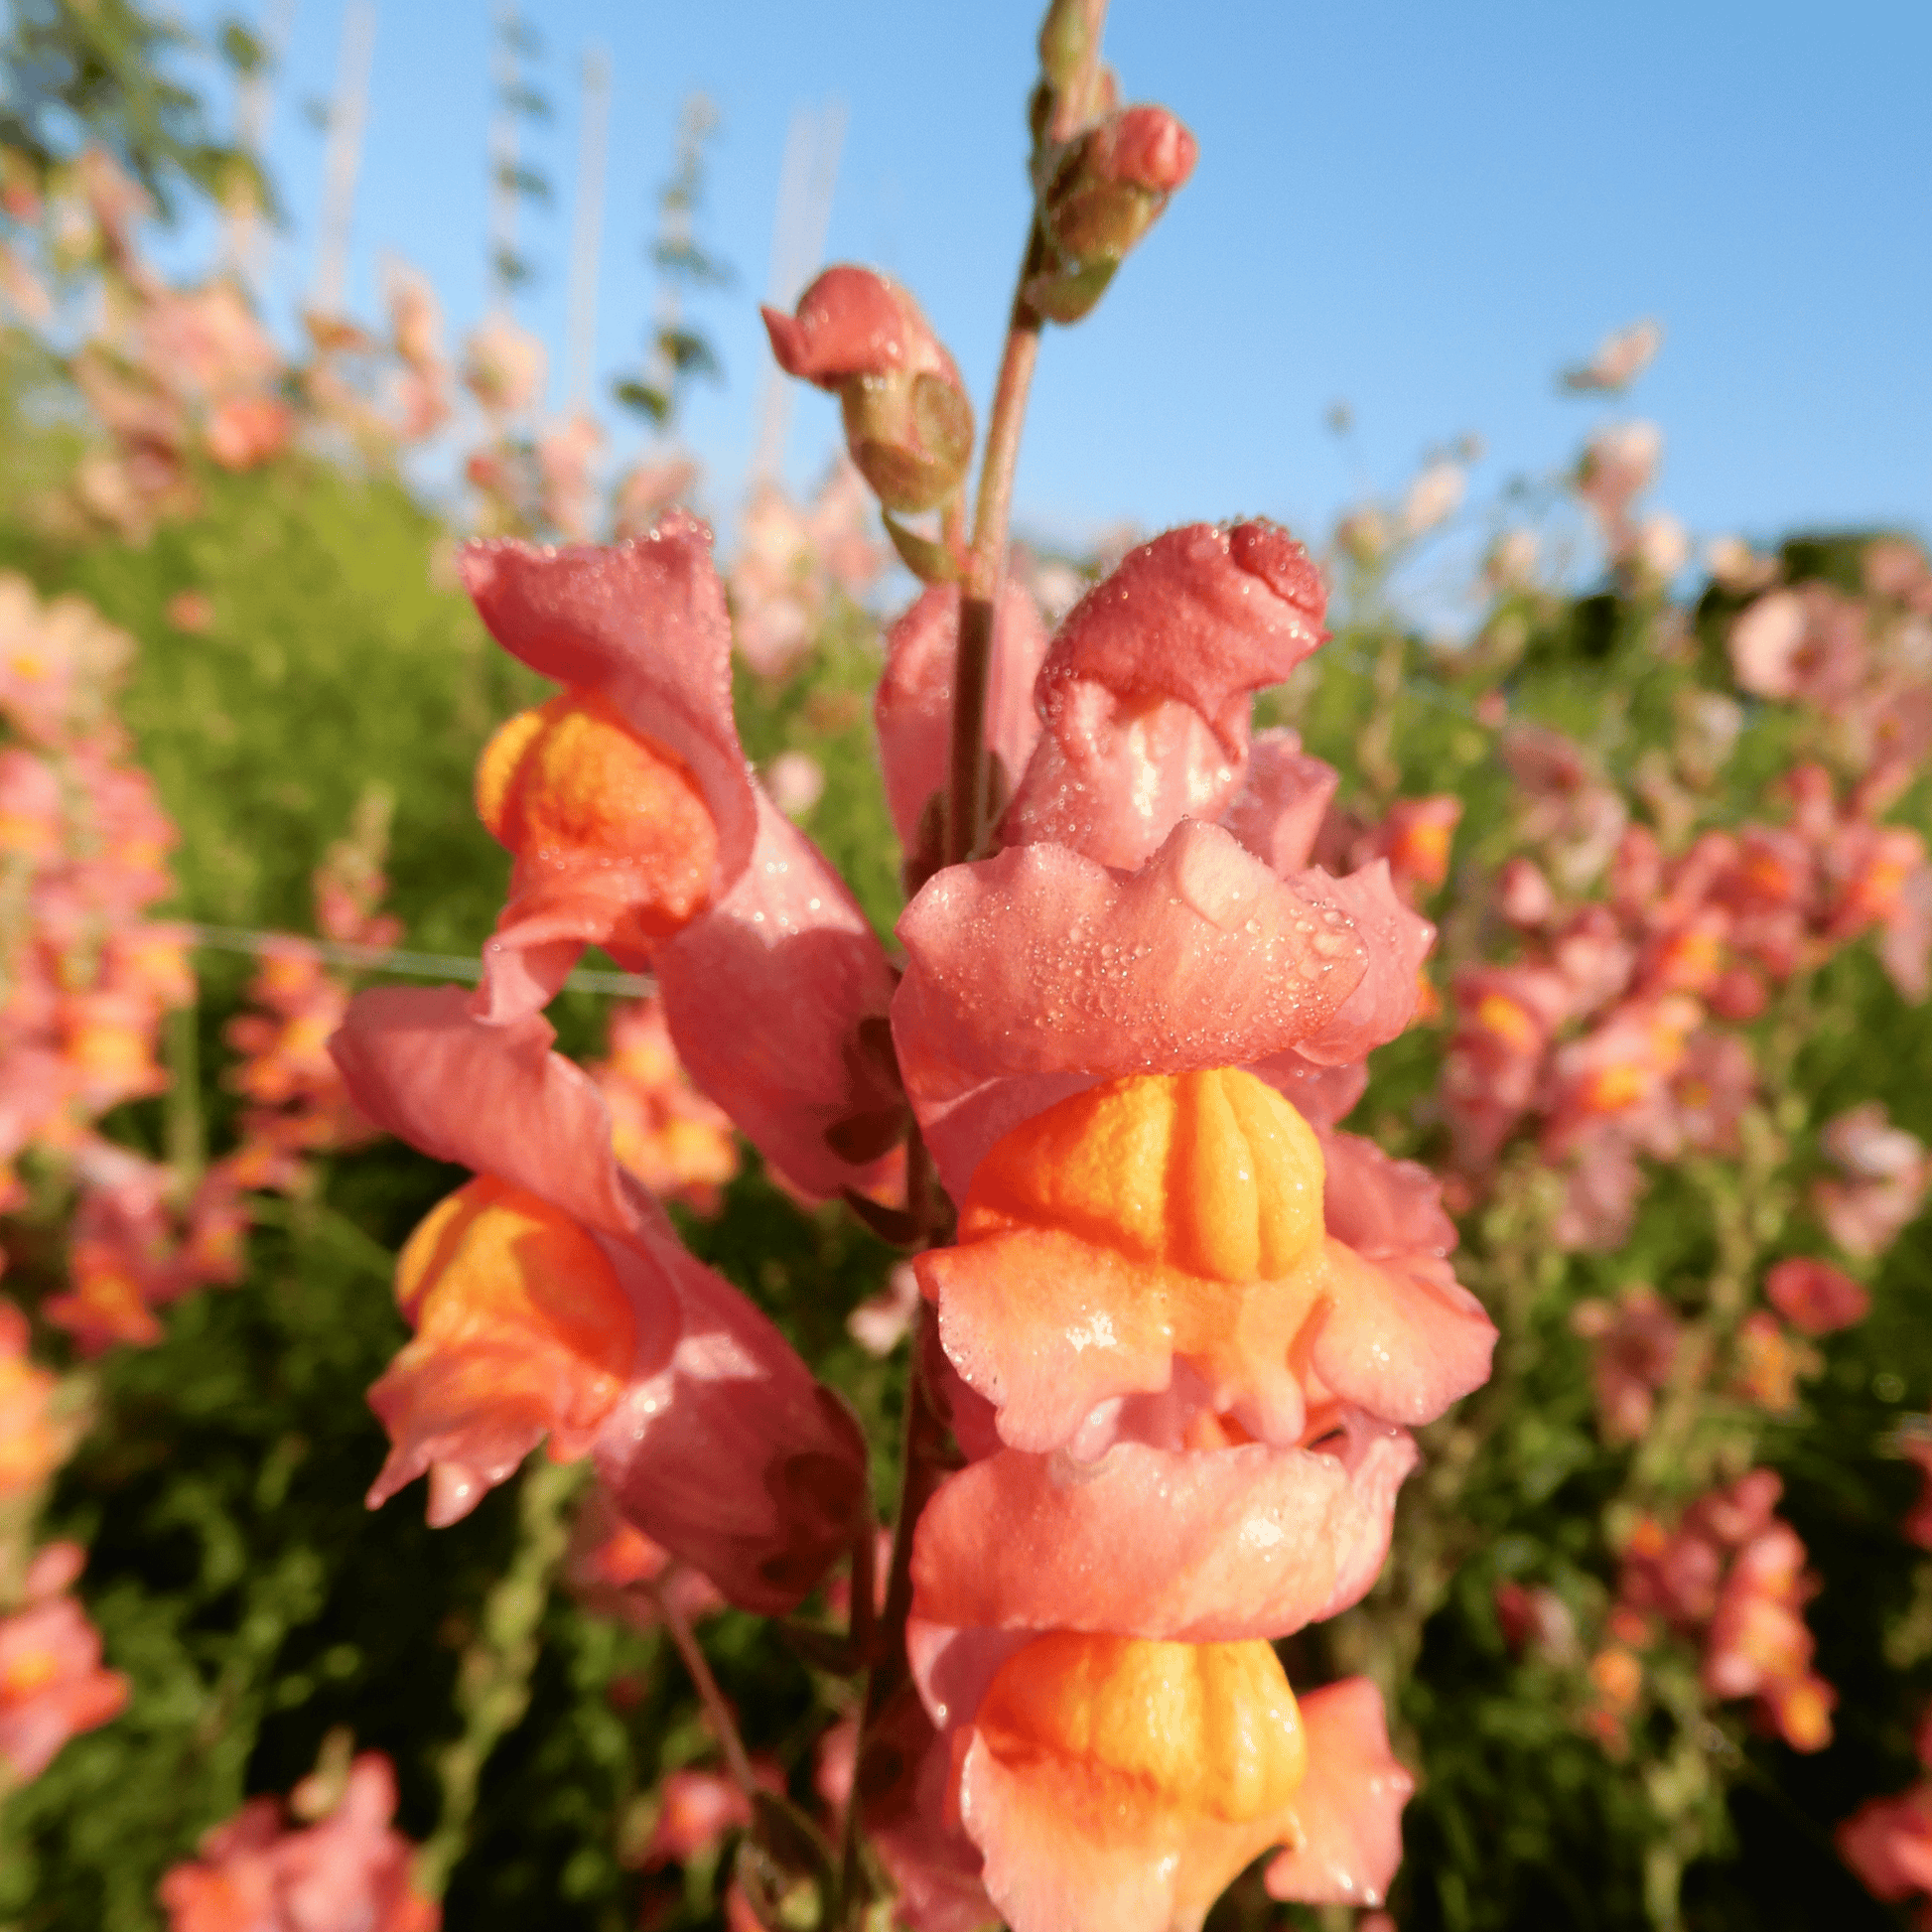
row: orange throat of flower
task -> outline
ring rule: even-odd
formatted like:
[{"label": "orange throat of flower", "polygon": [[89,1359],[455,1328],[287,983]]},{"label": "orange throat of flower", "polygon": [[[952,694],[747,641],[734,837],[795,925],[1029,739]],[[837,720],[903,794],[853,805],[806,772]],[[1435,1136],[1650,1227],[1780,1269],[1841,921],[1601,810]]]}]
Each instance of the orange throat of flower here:
[{"label": "orange throat of flower", "polygon": [[717,830],[696,779],[675,756],[629,724],[601,692],[571,690],[504,723],[485,748],[477,767],[476,800],[484,827],[519,860],[514,898],[582,897],[616,902],[610,936],[621,945],[640,946],[674,933],[703,910],[711,896],[718,851]]}]

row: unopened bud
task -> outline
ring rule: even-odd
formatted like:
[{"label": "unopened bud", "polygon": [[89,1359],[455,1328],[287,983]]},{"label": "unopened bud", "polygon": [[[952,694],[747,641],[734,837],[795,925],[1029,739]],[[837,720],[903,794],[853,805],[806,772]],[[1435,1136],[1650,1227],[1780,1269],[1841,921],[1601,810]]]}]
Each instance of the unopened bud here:
[{"label": "unopened bud", "polygon": [[841,265],[826,271],[803,293],[794,316],[762,310],[776,360],[789,373],[840,394],[848,446],[854,462],[887,508],[903,515],[935,507],[954,493],[964,477],[973,442],[973,412],[955,364],[908,294],[884,275]]},{"label": "unopened bud", "polygon": [[1073,321],[1090,309],[1125,255],[1141,239],[1193,170],[1198,150],[1192,134],[1166,108],[1142,105],[1111,112],[1059,155],[1040,194],[1041,225],[1058,258],[1056,271],[1033,279],[1028,298],[1054,320]]}]

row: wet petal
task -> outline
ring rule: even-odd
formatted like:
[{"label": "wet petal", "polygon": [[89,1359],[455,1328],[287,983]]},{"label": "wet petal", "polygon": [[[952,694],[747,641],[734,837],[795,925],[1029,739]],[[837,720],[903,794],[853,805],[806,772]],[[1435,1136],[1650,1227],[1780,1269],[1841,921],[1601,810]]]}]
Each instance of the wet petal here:
[{"label": "wet petal", "polygon": [[1398,1432],[1381,1431],[1352,1470],[1339,1454],[1248,1445],[1230,1449],[1167,1450],[1121,1442],[1093,1468],[1070,1467],[1062,1459],[1006,1450],[949,1478],[920,1517],[914,1555],[915,1614],[936,1624],[1101,1631],[1198,1642],[1284,1636],[1335,1610],[1344,1580],[1357,1596],[1372,1582],[1388,1543],[1396,1486],[1416,1457],[1412,1442]]},{"label": "wet petal", "polygon": [[1306,1769],[1306,1744],[1296,1705],[1272,1650],[1265,1644],[1187,1646],[1057,1634],[1037,1639],[1004,1665],[980,1708],[962,1763],[959,1802],[963,1825],[985,1855],[985,1887],[1016,1932],[1196,1932],[1215,1897],[1256,1853],[1294,1834],[1294,1801]]},{"label": "wet petal", "polygon": [[1137,866],[1156,850],[1181,815],[1214,818],[1239,787],[1248,756],[1250,700],[1255,691],[1282,679],[1321,641],[1322,588],[1302,547],[1273,524],[1243,523],[1226,530],[1198,524],[1168,532],[1128,556],[1062,622],[1039,675],[1036,700],[1046,731],[999,828],[1008,845],[1053,840],[1114,866]]},{"label": "wet petal", "polygon": [[750,865],[723,902],[660,949],[655,972],[677,1054],[696,1083],[794,1185],[821,1197],[868,1184],[905,1124],[886,1020],[895,980],[883,948],[846,887],[815,847],[760,795],[758,842]]},{"label": "wet petal", "polygon": [[1350,1678],[1307,1694],[1300,1703],[1308,1740],[1309,1771],[1294,1805],[1303,1843],[1277,1857],[1266,1869],[1266,1886],[1274,1898],[1364,1907],[1380,1905],[1402,1858],[1401,1812],[1413,1790],[1413,1779],[1389,1748],[1380,1693],[1367,1678]]},{"label": "wet petal", "polygon": [[635,1368],[640,1331],[664,1350],[672,1336],[646,1300],[641,1323],[617,1270],[597,1236],[548,1203],[491,1177],[481,1177],[440,1203],[413,1234],[397,1260],[397,1301],[417,1332],[368,1394],[395,1446],[367,1499],[376,1508],[417,1475],[433,1473],[430,1521],[440,1528],[466,1514],[488,1488],[506,1479],[546,1434],[557,1460],[582,1455]]},{"label": "wet petal", "polygon": [[1219,828],[1184,822],[1141,872],[1123,877],[1057,846],[1013,847],[988,862],[945,870],[925,886],[898,922],[910,962],[892,1009],[894,1034],[906,1087],[948,1190],[957,1201],[982,1154],[1007,1130],[1072,1092],[1122,1073],[1249,1064],[1294,1047],[1319,1046],[1323,1059],[1357,1058],[1388,1001],[1378,989],[1366,1003],[1353,998],[1370,978],[1368,939],[1355,928],[1354,901],[1317,872],[1285,883]]},{"label": "wet petal", "polygon": [[613,1151],[609,1113],[593,1082],[575,1063],[549,1050],[555,1032],[535,1014],[507,1027],[491,1027],[473,1017],[466,988],[380,988],[359,994],[329,1045],[358,1107],[377,1125],[436,1159],[483,1173],[549,1202],[576,1220],[608,1233],[625,1233],[637,1225],[646,1198],[622,1180]]}]

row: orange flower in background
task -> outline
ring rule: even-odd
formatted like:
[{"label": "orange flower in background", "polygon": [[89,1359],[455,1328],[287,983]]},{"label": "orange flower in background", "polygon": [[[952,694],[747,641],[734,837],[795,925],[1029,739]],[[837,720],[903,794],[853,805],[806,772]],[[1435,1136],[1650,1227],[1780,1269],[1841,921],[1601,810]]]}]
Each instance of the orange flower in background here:
[{"label": "orange flower in background", "polygon": [[72,1544],[54,1544],[43,1550],[27,1572],[24,1608],[0,1618],[0,1789],[37,1778],[70,1737],[109,1722],[127,1702],[128,1682],[122,1674],[101,1669],[102,1641],[79,1604],[64,1592],[78,1576],[85,1556]]},{"label": "orange flower in background", "polygon": [[25,1315],[11,1300],[0,1300],[0,1502],[30,1494],[42,1485],[64,1461],[70,1444],[70,1433],[54,1415],[58,1381],[54,1374],[33,1364],[28,1355],[29,1328]]},{"label": "orange flower in background", "polygon": [[739,1173],[739,1155],[731,1118],[697,1089],[679,1061],[659,1000],[625,1003],[613,1010],[609,1021],[610,1055],[587,1066],[612,1114],[615,1149],[620,1163],[660,1199],[678,1200],[702,1215],[717,1212],[723,1187]]}]

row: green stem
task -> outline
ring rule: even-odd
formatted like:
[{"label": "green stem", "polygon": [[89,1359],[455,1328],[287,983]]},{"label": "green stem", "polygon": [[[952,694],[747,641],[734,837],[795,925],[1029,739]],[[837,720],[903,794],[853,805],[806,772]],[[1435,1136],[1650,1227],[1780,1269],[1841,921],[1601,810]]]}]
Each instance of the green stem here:
[{"label": "green stem", "polygon": [[542,1456],[528,1464],[520,1484],[518,1538],[510,1564],[483,1600],[479,1634],[466,1650],[459,1669],[457,1701],[464,1718],[464,1731],[441,1754],[442,1810],[436,1830],[422,1848],[417,1868],[418,1888],[440,1900],[467,1844],[477,1805],[482,1772],[496,1744],[520,1722],[529,1704],[530,1681],[541,1647],[539,1632],[553,1575],[563,1556],[568,1536],[566,1508],[586,1475],[584,1464],[557,1464]]}]

